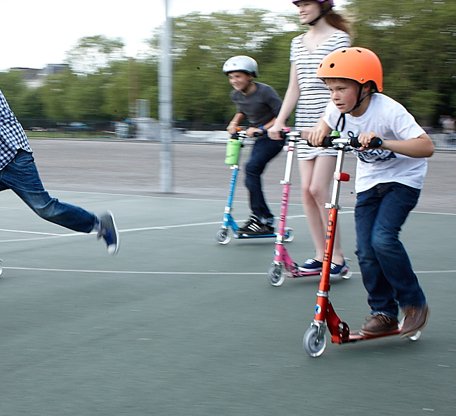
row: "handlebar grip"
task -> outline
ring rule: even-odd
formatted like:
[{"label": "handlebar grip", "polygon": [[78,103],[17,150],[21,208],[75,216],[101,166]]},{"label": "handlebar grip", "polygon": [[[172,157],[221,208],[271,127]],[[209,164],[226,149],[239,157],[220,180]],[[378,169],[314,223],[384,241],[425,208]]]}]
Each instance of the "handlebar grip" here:
[{"label": "handlebar grip", "polygon": [[[378,137],[375,137],[371,139],[371,141],[368,147],[369,149],[378,148],[383,144],[383,140],[382,139]],[[358,148],[362,147],[358,140],[358,137],[354,137],[350,139],[350,146],[352,146],[354,148]]]},{"label": "handlebar grip", "polygon": [[287,138],[287,134],[290,133],[291,129],[286,127],[287,128],[283,128],[280,132],[280,136],[282,139],[286,139]]},{"label": "handlebar grip", "polygon": [[317,145],[314,145],[308,141],[307,140],[307,145],[310,147],[324,147],[326,148],[333,147],[333,143],[334,137],[327,136],[326,138],[325,136],[321,144]]}]

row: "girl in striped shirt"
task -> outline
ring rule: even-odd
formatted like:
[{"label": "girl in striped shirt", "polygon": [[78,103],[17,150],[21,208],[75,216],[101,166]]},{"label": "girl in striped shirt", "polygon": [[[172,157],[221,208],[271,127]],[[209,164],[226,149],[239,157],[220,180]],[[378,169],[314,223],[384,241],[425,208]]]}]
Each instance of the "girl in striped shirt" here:
[{"label": "girl in striped shirt", "polygon": [[[274,124],[268,131],[270,138],[280,139],[280,133],[291,113],[295,108],[295,127],[303,132],[313,128],[323,114],[330,97],[329,91],[321,80],[316,77],[317,68],[324,57],[334,50],[350,46],[349,24],[342,16],[333,10],[334,0],[291,0],[298,7],[300,24],[310,26],[306,32],[292,39],[290,58],[291,65],[288,88],[279,114]],[[309,147],[303,142],[297,145],[303,204],[315,249],[314,256],[305,261],[300,269],[304,271],[319,271],[322,267],[327,219],[325,204],[329,199],[331,182],[335,168],[337,154],[335,150]],[[337,277],[346,272],[348,268],[345,262],[337,232],[330,277]]]}]

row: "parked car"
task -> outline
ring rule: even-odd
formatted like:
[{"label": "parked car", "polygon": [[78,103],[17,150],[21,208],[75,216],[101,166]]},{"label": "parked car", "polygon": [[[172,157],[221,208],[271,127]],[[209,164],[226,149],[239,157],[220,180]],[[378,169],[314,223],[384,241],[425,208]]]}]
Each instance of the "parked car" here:
[{"label": "parked car", "polygon": [[88,125],[82,122],[71,122],[66,128],[67,131],[78,132],[84,132],[93,131],[93,129]]}]

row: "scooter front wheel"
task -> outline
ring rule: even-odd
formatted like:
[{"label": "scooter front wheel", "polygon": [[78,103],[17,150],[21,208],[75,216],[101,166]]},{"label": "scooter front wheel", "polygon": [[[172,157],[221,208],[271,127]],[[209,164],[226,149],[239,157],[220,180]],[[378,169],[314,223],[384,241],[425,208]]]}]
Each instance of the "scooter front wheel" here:
[{"label": "scooter front wheel", "polygon": [[216,236],[216,240],[221,244],[224,245],[228,244],[231,240],[231,236],[228,229],[226,228],[222,228],[217,232]]},{"label": "scooter front wheel", "polygon": [[282,285],[285,279],[285,271],[283,265],[284,264],[273,263],[270,268],[268,273],[268,277],[270,282],[272,286],[278,287]]},{"label": "scooter front wheel", "polygon": [[326,347],[326,337],[323,328],[319,327],[314,324],[312,324],[306,331],[303,338],[303,347],[306,352],[312,357],[318,357],[323,354]]}]

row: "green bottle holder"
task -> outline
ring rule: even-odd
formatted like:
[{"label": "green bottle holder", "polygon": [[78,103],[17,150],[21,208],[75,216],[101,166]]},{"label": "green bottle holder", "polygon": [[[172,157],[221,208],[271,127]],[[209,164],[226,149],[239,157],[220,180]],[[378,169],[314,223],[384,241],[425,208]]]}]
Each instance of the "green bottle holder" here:
[{"label": "green bottle holder", "polygon": [[226,151],[225,164],[230,165],[237,165],[239,161],[240,152],[241,146],[241,141],[237,139],[229,139],[226,146]]}]

